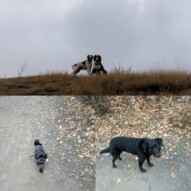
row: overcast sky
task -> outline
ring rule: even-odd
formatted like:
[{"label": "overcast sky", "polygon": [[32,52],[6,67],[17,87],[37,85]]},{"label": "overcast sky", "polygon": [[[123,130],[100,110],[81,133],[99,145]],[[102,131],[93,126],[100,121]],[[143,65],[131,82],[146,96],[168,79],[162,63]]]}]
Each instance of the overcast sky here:
[{"label": "overcast sky", "polygon": [[191,26],[190,22],[191,14],[191,0],[0,0],[0,77],[8,77],[17,76],[21,66],[25,63],[26,67],[24,73],[26,75],[33,75],[51,71],[64,71],[71,72],[71,65],[79,61],[85,60],[88,54],[100,54],[103,60],[103,64],[108,71],[120,66],[122,69],[127,69],[131,66],[133,71],[140,71],[162,69],[174,69],[187,70],[191,71]]}]

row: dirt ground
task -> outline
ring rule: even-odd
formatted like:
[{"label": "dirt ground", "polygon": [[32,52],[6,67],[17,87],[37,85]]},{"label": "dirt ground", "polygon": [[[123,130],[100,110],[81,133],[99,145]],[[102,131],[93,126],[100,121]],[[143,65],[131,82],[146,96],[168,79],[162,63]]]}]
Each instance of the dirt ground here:
[{"label": "dirt ground", "polygon": [[[70,128],[69,124],[73,123],[72,118],[65,121],[69,111],[68,106],[72,111],[72,107],[68,105],[67,101],[68,97],[32,96],[1,96],[0,99],[0,174],[0,191],[38,191],[53,191],[51,190],[60,191],[73,191],[82,190],[87,191],[94,190],[95,186],[95,179],[94,174],[95,164],[85,158],[82,160],[77,154],[77,147],[72,139],[67,139],[59,133],[61,130],[68,129],[68,134],[77,134],[78,138],[80,138],[80,129],[79,131],[79,135],[75,128]],[[35,138],[39,138],[48,154],[48,161],[46,165],[44,174],[38,172],[38,169],[34,162],[34,158],[28,158],[33,154],[34,146],[33,146]],[[89,173],[92,176],[85,176]]]}]

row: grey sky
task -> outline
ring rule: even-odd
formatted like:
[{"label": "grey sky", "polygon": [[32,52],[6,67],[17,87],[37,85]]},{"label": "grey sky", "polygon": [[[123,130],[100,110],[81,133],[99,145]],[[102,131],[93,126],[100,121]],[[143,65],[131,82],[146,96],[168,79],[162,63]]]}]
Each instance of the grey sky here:
[{"label": "grey sky", "polygon": [[0,77],[7,76],[18,76],[19,67],[25,63],[26,65],[25,75],[29,75],[38,74],[50,71],[66,71],[71,72],[71,65],[76,62],[85,60],[87,54],[99,54],[102,56],[104,65],[107,70],[111,70],[115,67],[121,66],[122,68],[127,69],[131,66],[133,71],[140,71],[160,69],[182,69],[191,71],[191,56],[190,52],[191,48],[191,27],[190,23],[191,13],[191,0],[88,0],[6,0],[0,0]]}]

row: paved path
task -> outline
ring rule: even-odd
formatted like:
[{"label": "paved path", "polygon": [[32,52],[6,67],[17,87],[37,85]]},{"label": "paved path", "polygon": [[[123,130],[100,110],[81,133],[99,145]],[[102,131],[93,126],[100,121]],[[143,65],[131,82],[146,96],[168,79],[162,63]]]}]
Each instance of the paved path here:
[{"label": "paved path", "polygon": [[[84,190],[79,188],[79,183],[75,176],[70,176],[70,174],[74,174],[73,170],[74,166],[69,159],[74,157],[72,153],[68,153],[66,158],[61,159],[55,154],[57,147],[64,153],[68,152],[67,148],[70,148],[71,144],[63,140],[62,139],[62,147],[57,139],[59,128],[56,128],[56,124],[59,120],[61,121],[59,113],[59,103],[64,101],[64,97],[36,96],[21,97],[17,96],[2,96],[0,99],[0,191],[54,191],[71,191]],[[48,154],[49,160],[46,166],[45,174],[39,173],[37,167],[34,162],[34,159],[28,157],[33,154],[33,143],[36,138],[39,138]]]},{"label": "paved path", "polygon": [[[96,191],[127,191],[125,190],[132,191],[187,191],[191,189],[191,154],[188,147],[182,146],[177,150],[176,155],[172,155],[170,160],[165,159],[158,163],[155,159],[150,160],[156,166],[152,167],[148,167],[146,161],[143,166],[147,171],[146,173],[141,173],[138,167],[138,163],[134,156],[129,154],[122,154],[123,161],[116,161],[117,166],[117,170],[112,168],[112,160],[111,156],[98,156],[96,166]],[[176,174],[176,178],[171,178],[171,173],[172,175]]]}]

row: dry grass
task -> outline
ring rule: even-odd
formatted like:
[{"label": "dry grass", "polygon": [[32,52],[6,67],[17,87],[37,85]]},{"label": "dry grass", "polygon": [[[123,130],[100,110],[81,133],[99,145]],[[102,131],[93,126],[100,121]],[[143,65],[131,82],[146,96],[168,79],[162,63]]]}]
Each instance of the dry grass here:
[{"label": "dry grass", "polygon": [[66,73],[54,73],[54,72],[36,76],[14,78],[10,78],[0,79],[0,94],[3,95],[153,95],[157,94],[164,95],[170,95],[174,94],[179,95],[191,95],[191,75],[190,73],[175,71],[154,71],[142,73],[132,73],[120,71],[118,72],[112,72],[106,75],[98,76],[78,76],[74,77]]}]

